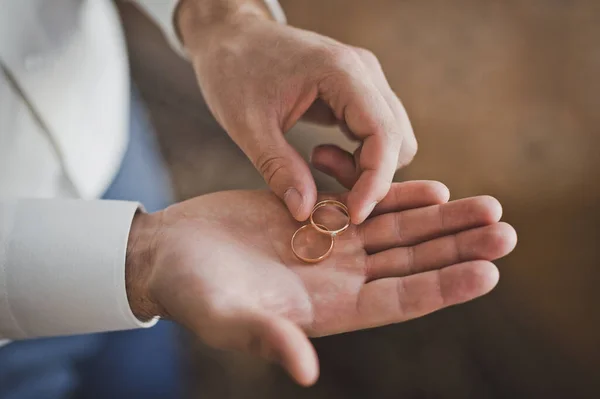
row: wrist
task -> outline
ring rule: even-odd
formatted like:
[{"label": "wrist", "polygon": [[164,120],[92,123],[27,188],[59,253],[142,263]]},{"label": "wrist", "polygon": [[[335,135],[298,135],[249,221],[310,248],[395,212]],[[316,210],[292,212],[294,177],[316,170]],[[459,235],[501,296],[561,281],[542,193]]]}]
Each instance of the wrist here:
[{"label": "wrist", "polygon": [[228,27],[235,29],[246,21],[253,20],[276,21],[263,0],[180,0],[174,17],[177,33],[181,41],[187,49],[195,49],[202,45],[210,42]]},{"label": "wrist", "polygon": [[126,256],[125,269],[126,291],[130,307],[134,315],[141,321],[147,321],[155,317],[164,315],[159,306],[152,296],[152,289],[151,285],[155,267],[156,251],[156,240],[159,224],[156,219],[158,218],[157,214],[149,214],[142,212],[137,212],[133,219],[128,240]]}]

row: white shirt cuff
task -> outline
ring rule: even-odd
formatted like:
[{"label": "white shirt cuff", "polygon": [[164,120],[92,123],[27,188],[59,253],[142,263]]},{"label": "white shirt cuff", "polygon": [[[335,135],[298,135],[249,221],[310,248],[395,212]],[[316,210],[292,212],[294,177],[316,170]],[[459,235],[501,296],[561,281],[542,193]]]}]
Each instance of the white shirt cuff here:
[{"label": "white shirt cuff", "polygon": [[278,22],[282,24],[287,24],[287,19],[285,14],[278,0],[263,0],[265,4],[269,10],[274,19]]},{"label": "white shirt cuff", "polygon": [[[186,51],[177,33],[174,19],[179,0],[134,0],[154,21],[161,29],[167,40],[171,46],[178,54],[184,58],[188,58]],[[275,20],[280,23],[287,24],[285,13],[277,0],[263,0]]]},{"label": "white shirt cuff", "polygon": [[149,327],[157,323],[157,318],[147,322],[139,322],[130,309],[125,286],[125,258],[130,227],[134,215],[140,206],[136,202],[67,200],[63,199],[22,199],[11,201],[0,201],[0,338],[19,339],[46,336],[53,336]]},{"label": "white shirt cuff", "polygon": [[172,48],[183,58],[187,58],[187,54],[177,33],[175,26],[175,14],[179,1],[180,0],[132,0],[138,4],[141,8],[159,27]]}]

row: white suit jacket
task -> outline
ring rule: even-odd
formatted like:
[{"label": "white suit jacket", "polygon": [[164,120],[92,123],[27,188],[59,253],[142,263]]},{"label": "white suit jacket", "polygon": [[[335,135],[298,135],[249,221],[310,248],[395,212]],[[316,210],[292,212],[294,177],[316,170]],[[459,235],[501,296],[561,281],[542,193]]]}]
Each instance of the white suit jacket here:
[{"label": "white suit jacket", "polygon": [[[138,207],[138,203],[98,200],[116,175],[126,147],[129,110],[129,75],[125,42],[116,9],[110,0],[0,0],[0,339],[14,339],[126,329],[150,326],[156,322],[141,323],[131,312],[125,290],[125,253],[131,220]],[[162,29],[169,41],[183,54],[172,23],[177,0],[135,0]],[[266,1],[274,16],[283,23],[283,14],[275,1]]]}]

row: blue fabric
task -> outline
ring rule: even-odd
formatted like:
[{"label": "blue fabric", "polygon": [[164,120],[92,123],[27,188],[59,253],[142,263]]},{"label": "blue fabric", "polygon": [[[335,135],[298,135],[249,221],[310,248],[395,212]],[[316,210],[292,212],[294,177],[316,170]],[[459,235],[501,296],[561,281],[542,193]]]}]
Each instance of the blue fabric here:
[{"label": "blue fabric", "polygon": [[[168,321],[161,321],[155,327],[148,329],[21,341],[12,343],[0,349],[0,399],[30,399],[103,398],[118,399],[122,398],[167,399],[182,397],[182,363],[178,345],[178,327]],[[132,92],[130,127],[130,142],[120,170],[103,198],[110,199],[134,200],[141,202],[148,212],[159,210],[169,205],[173,200],[170,180],[163,163],[153,132],[136,93]]]}]

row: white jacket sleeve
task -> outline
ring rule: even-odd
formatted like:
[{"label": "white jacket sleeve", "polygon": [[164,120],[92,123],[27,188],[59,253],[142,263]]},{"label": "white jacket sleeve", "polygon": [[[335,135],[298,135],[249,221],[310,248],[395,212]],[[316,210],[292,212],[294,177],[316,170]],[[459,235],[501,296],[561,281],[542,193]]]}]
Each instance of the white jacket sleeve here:
[{"label": "white jacket sleeve", "polygon": [[67,200],[63,199],[17,199],[13,200],[0,200],[0,338],[16,339],[118,330],[152,326],[158,320],[142,323],[134,316],[129,306],[125,286],[125,260],[128,237],[132,219],[139,206],[136,202]]},{"label": "white jacket sleeve", "polygon": [[[174,18],[176,9],[180,0],[132,0],[140,6],[148,15],[161,29],[174,50],[183,57],[187,58],[186,53],[176,31]],[[275,20],[282,24],[286,24],[286,18],[278,0],[263,0]]]}]

